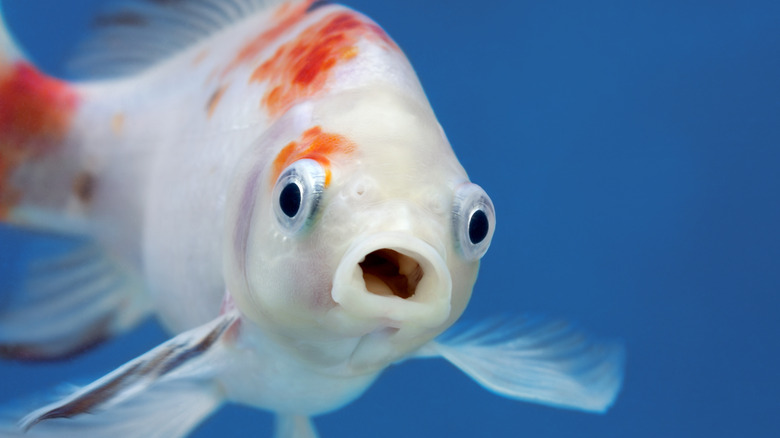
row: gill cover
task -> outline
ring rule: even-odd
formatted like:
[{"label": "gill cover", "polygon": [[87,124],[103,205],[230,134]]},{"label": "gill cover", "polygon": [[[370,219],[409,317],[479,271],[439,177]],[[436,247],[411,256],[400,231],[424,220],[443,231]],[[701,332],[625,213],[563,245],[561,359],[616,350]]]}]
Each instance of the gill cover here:
[{"label": "gill cover", "polygon": [[[255,323],[262,324],[269,316],[263,311],[264,305],[252,286],[253,272],[264,267],[249,265],[256,262],[257,241],[270,240],[283,241],[299,232],[309,224],[318,208],[323,190],[323,175],[318,163],[307,160],[298,160],[283,170],[277,179],[271,180],[270,171],[275,156],[283,146],[289,144],[312,124],[311,104],[301,104],[295,106],[283,115],[246,149],[236,167],[226,201],[225,232],[223,256],[223,269],[227,291],[243,314]],[[263,247],[268,253],[283,257],[274,247]],[[268,282],[264,288],[271,289],[279,286]],[[264,260],[269,264],[275,263],[275,257]]]}]

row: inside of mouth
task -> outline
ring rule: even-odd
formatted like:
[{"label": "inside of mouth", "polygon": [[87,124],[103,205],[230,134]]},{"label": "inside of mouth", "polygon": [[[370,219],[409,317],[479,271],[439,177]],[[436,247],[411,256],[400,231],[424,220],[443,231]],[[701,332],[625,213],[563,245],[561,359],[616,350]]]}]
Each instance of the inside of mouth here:
[{"label": "inside of mouth", "polygon": [[406,299],[414,295],[417,287],[424,274],[423,270],[419,263],[411,257],[390,249],[380,249],[370,253],[359,263],[367,290],[371,293],[387,296],[396,296]]}]

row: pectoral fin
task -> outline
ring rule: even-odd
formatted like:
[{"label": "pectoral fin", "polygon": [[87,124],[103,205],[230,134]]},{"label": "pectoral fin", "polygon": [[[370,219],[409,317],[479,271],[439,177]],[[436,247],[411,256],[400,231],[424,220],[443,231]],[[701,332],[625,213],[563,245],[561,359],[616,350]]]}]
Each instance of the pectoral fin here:
[{"label": "pectoral fin", "polygon": [[276,414],[276,421],[274,438],[317,438],[318,436],[316,429],[309,417],[303,415],[291,414]]},{"label": "pectoral fin", "polygon": [[223,396],[213,382],[213,377],[219,370],[222,337],[237,320],[237,314],[224,314],[214,321],[179,335],[63,399],[32,412],[20,421],[18,430],[0,429],[0,436],[16,436],[23,433],[29,437],[77,436],[81,438],[115,436],[174,437],[184,436],[222,403]]},{"label": "pectoral fin", "polygon": [[471,326],[459,325],[449,331],[426,349],[424,354],[442,356],[489,390],[507,397],[564,408],[603,413],[612,405],[621,387],[623,374],[624,350],[620,344],[598,343],[574,329],[568,323],[547,321],[539,319],[500,320],[495,320]]}]

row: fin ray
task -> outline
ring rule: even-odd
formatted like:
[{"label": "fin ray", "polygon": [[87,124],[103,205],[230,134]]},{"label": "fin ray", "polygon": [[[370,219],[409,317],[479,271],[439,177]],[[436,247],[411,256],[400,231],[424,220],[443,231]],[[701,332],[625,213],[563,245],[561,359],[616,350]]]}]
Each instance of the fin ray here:
[{"label": "fin ray", "polygon": [[304,415],[294,414],[276,414],[276,420],[274,438],[317,438],[318,436],[316,429],[310,417]]},{"label": "fin ray", "polygon": [[230,312],[204,325],[183,333],[129,362],[103,377],[58,401],[31,412],[18,422],[18,429],[6,425],[0,426],[0,436],[54,437],[64,434],[77,434],[81,437],[102,437],[113,433],[123,436],[178,437],[186,434],[222,404],[224,397],[212,380],[217,371],[215,364],[225,364],[217,358],[224,351],[219,348],[223,336],[238,320],[238,312]]},{"label": "fin ray", "polygon": [[5,23],[3,7],[2,1],[0,1],[0,68],[2,68],[4,63],[9,63],[21,57],[20,49],[18,45],[9,33]]},{"label": "fin ray", "polygon": [[[70,73],[79,78],[112,78],[125,76],[140,72],[210,36],[252,14],[281,4],[286,0],[200,0],[178,1],[140,0],[114,0],[109,2],[104,12],[96,17],[95,22],[97,28],[93,36],[82,44],[69,66]],[[313,0],[287,0],[291,3],[311,4]]]},{"label": "fin ray", "polygon": [[7,423],[0,427],[0,438],[52,438],[64,436],[77,436],[81,438],[102,438],[110,436],[140,436],[152,438],[169,438],[184,437],[198,425],[202,420],[219,407],[222,402],[220,396],[211,388],[206,388],[201,385],[169,384],[160,386],[148,391],[141,397],[125,401],[98,415],[85,415],[75,419],[61,418],[46,420],[26,431]]},{"label": "fin ray", "polygon": [[604,413],[614,401],[622,384],[624,357],[624,347],[615,343],[599,343],[582,334],[567,323],[536,318],[509,320],[493,320],[470,326],[461,323],[436,340],[433,344],[422,351],[422,356],[430,356],[435,352],[459,368],[487,389],[507,397],[565,408]]},{"label": "fin ray", "polygon": [[[135,325],[150,311],[150,304],[139,275],[114,258],[99,245],[83,237],[48,236],[40,232],[26,233],[24,229],[13,227],[0,233],[0,241],[5,240],[0,251],[0,259],[13,261],[15,265],[10,272],[20,278],[15,282],[0,281],[3,299],[0,303],[0,356],[21,360],[38,360],[62,358],[77,353]],[[36,250],[39,241],[53,240],[58,244],[57,253]],[[15,243],[9,244],[11,236],[5,233],[15,234]]]}]

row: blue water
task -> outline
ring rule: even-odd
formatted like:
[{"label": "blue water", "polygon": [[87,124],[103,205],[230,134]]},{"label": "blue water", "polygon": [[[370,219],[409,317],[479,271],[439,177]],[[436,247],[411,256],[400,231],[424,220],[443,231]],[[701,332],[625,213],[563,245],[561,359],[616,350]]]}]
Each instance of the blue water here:
[{"label": "blue water", "polygon": [[[780,2],[703,0],[454,2],[405,0],[348,1],[383,25],[409,56],[456,151],[473,180],[488,190],[497,208],[498,230],[484,262],[467,317],[478,318],[503,312],[532,312],[569,318],[601,335],[622,338],[629,349],[625,386],[614,407],[603,416],[554,409],[507,400],[486,392],[443,361],[418,361],[391,368],[363,398],[342,410],[316,419],[322,437],[574,437],[700,437],[779,436],[780,379],[777,375],[780,292]],[[75,378],[96,377],[166,339],[156,324],[150,321],[137,330],[67,363],[30,366],[0,363],[0,401],[6,401]],[[97,2],[10,2],[8,17],[35,59],[50,70],[58,70],[65,52],[85,26]],[[271,417],[259,411],[229,406],[203,424],[194,436],[269,436]]]}]

